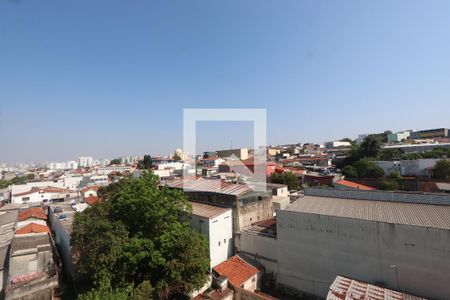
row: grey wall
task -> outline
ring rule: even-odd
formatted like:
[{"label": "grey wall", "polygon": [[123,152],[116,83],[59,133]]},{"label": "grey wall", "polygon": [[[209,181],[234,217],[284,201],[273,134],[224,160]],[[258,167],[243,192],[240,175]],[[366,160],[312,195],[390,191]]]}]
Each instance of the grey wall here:
[{"label": "grey wall", "polygon": [[267,271],[272,272],[277,272],[278,256],[278,244],[276,238],[262,235],[253,232],[243,231],[235,235],[235,243],[237,250],[238,254],[243,254],[249,257],[258,261],[265,267]]},{"label": "grey wall", "polygon": [[[389,288],[396,289],[432,299],[450,299],[450,230],[445,230],[343,218],[278,210],[277,227],[279,250],[278,283],[296,289],[320,296],[325,297],[329,287],[337,275],[342,275],[371,283],[384,283]],[[397,265],[399,281],[399,288],[397,284],[395,268],[390,268],[393,263]]]}]

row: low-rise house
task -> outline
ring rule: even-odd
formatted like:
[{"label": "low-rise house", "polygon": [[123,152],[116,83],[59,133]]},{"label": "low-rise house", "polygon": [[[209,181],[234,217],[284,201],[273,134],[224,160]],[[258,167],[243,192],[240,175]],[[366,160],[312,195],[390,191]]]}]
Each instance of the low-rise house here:
[{"label": "low-rise house", "polygon": [[199,232],[207,237],[209,242],[210,262],[212,268],[226,260],[233,254],[233,239],[232,216],[232,210],[229,208],[224,208],[197,202],[191,202],[192,206],[192,213],[190,217],[190,225]]},{"label": "low-rise house", "polygon": [[88,197],[83,200],[84,202],[85,203],[86,203],[91,206],[95,204],[100,202],[100,201],[99,197],[95,196],[90,196]]},{"label": "low-rise house", "polygon": [[218,274],[220,276],[226,276],[229,283],[236,287],[245,289],[254,292],[259,286],[259,280],[258,276],[260,272],[258,269],[253,266],[237,255],[232,257],[213,268],[214,273]]},{"label": "low-rise house", "polygon": [[23,234],[15,235],[11,245],[8,280],[5,292],[5,299],[52,299],[54,289],[58,287],[58,277],[59,261],[50,236],[48,233],[34,233],[30,234]]},{"label": "low-rise house", "polygon": [[81,195],[83,199],[87,198],[91,196],[97,196],[97,193],[100,187],[101,186],[97,186],[93,185],[95,186],[88,186],[81,189]]},{"label": "low-rise house", "polygon": [[35,223],[31,223],[27,225],[15,231],[17,232],[14,233],[18,234],[22,234],[39,233],[50,233],[50,232],[49,228],[45,225],[43,225]]},{"label": "low-rise house", "polygon": [[17,229],[19,229],[28,225],[29,224],[33,223],[45,226],[48,224],[46,224],[47,216],[42,208],[28,208],[30,209],[26,209],[19,212],[18,217]]},{"label": "low-rise house", "polygon": [[17,193],[12,195],[12,203],[45,203],[64,200],[64,199],[68,199],[73,198],[77,196],[77,192],[72,190],[58,187],[47,186],[45,187],[34,187],[29,190],[25,192]]}]

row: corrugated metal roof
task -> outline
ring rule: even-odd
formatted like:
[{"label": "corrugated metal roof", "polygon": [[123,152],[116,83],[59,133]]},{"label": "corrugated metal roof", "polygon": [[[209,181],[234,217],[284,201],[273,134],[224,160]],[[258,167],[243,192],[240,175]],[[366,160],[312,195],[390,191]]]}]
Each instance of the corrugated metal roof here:
[{"label": "corrugated metal roof", "polygon": [[426,300],[426,299],[384,288],[373,285],[341,276],[337,276],[332,284],[329,289],[326,300],[350,300],[361,299],[384,300]]},{"label": "corrugated metal roof", "polygon": [[166,186],[174,188],[183,189],[189,191],[193,191],[210,192],[224,194],[239,196],[251,191],[251,189],[248,185],[244,184],[236,183],[231,183],[224,180],[219,179],[187,178],[182,178],[169,181],[166,181]]},{"label": "corrugated metal roof", "polygon": [[192,206],[192,214],[206,218],[211,219],[212,219],[232,209],[229,209],[220,207],[201,203],[197,202],[191,202]]},{"label": "corrugated metal roof", "polygon": [[307,213],[349,218],[397,224],[401,224],[418,226],[435,228],[450,229],[450,206],[444,205],[421,204],[413,203],[378,201],[351,199],[311,196],[304,196],[289,206],[286,210]]}]

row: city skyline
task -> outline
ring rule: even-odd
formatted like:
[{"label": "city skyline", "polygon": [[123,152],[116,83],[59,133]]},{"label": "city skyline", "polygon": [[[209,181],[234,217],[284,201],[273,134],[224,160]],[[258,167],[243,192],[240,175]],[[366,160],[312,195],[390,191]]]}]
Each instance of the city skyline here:
[{"label": "city skyline", "polygon": [[[288,1],[283,3],[265,2],[263,6],[258,1],[215,3],[204,1],[147,2],[140,1],[124,6],[122,2],[111,1],[64,3],[24,1],[5,1],[0,4],[0,35],[2,42],[0,62],[0,136],[2,143],[0,158],[1,162],[67,160],[86,155],[112,158],[123,155],[167,154],[182,146],[182,114],[184,108],[267,108],[267,140],[269,144],[308,142],[320,143],[346,137],[354,138],[363,133],[447,127],[450,108],[450,22],[447,17],[450,10],[450,3],[411,1],[364,3],[345,1],[334,3]],[[229,147],[231,140],[236,147],[249,145],[248,126],[244,124],[238,135],[228,136],[230,126],[237,130],[237,125],[203,125],[199,130],[206,139],[199,149]],[[221,138],[208,139],[212,132]]]}]

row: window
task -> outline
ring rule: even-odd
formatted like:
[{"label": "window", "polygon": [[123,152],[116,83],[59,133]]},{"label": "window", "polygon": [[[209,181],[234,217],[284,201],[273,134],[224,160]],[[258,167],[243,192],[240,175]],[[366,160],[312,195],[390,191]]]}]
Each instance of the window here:
[{"label": "window", "polygon": [[252,279],[252,283],[255,283],[256,279],[254,276]]},{"label": "window", "polygon": [[219,248],[221,246],[221,242],[219,240],[218,244]]},{"label": "window", "polygon": [[30,200],[30,197],[22,197],[22,201],[25,202]]},{"label": "window", "polygon": [[226,239],[224,239],[224,244],[226,244]]}]

